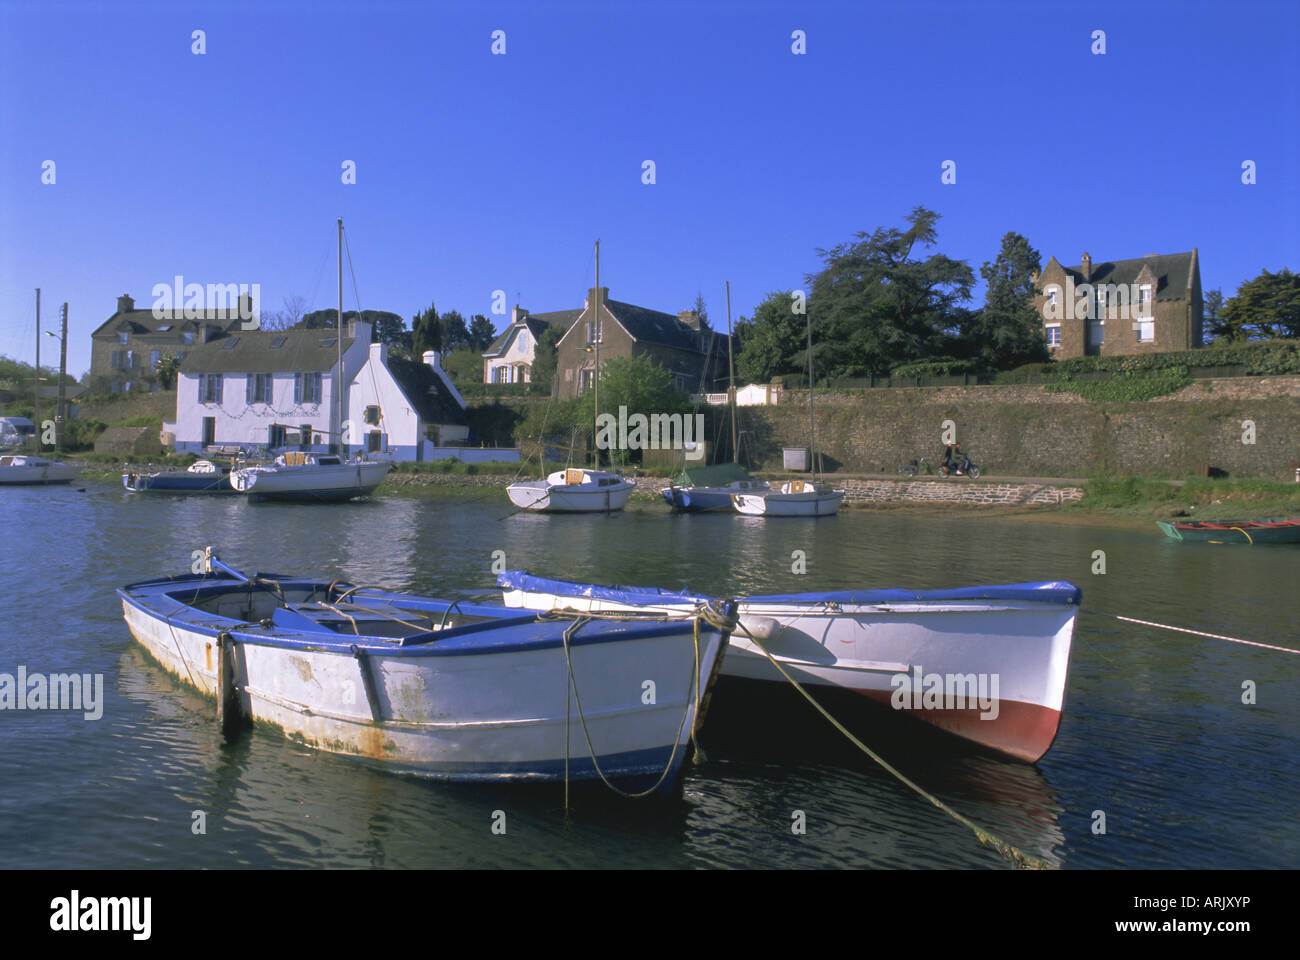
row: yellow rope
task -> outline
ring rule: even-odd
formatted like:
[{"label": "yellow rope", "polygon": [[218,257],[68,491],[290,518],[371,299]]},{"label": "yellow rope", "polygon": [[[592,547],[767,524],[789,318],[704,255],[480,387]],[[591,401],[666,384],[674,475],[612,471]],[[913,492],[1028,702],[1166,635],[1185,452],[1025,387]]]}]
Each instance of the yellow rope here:
[{"label": "yellow rope", "polygon": [[[634,793],[622,790],[611,782],[601,768],[592,744],[573,671],[570,652],[570,640],[579,628],[595,618],[587,616],[579,616],[562,634],[568,675],[568,687],[566,693],[565,762],[565,808],[567,813],[569,802],[569,692],[576,703],[584,735],[595,770],[604,784],[621,797],[632,799],[645,797],[658,790],[674,766],[686,718],[691,709],[692,695],[688,692],[685,707],[674,740],[668,763],[655,783],[644,791]],[[698,639],[698,618],[696,618],[696,637],[694,672],[692,678],[695,702],[698,709],[699,654]]]},{"label": "yellow rope", "polygon": [[1250,536],[1249,533],[1240,527],[1235,526],[1230,529],[1236,530],[1242,533],[1246,538],[1251,545],[1253,545],[1253,540]]},{"label": "yellow rope", "polygon": [[[735,628],[749,638],[794,688],[843,735],[878,764],[911,789],[970,829],[981,844],[990,846],[1019,867],[1035,869],[1055,869],[1054,865],[1021,851],[1016,847],[980,827],[922,788],[896,769],[850,732],[815,700],[781,665],[763,645],[739,622]],[[709,614],[705,611],[704,615],[707,619]]]}]

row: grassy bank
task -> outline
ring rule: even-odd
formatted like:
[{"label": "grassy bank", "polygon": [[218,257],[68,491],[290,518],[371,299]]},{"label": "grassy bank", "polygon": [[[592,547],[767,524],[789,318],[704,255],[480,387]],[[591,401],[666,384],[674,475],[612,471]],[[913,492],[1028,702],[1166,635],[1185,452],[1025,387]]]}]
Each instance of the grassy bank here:
[{"label": "grassy bank", "polygon": [[1300,516],[1300,484],[1251,478],[1237,480],[1192,478],[1177,484],[1158,479],[1138,477],[1090,478],[1085,484],[1085,496],[1081,501],[1063,508],[1066,513],[1107,514],[1120,517],[1167,519],[1177,517],[1213,520]]}]

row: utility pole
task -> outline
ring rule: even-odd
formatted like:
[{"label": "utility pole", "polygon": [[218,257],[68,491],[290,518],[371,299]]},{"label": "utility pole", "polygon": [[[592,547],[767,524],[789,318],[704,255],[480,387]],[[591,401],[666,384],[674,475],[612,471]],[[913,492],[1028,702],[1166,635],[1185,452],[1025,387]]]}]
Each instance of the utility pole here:
[{"label": "utility pole", "polygon": [[56,415],[56,446],[61,451],[65,423],[66,405],[65,398],[66,350],[68,330],[68,305],[65,301],[62,306],[61,345],[60,368],[58,390],[58,403]]}]

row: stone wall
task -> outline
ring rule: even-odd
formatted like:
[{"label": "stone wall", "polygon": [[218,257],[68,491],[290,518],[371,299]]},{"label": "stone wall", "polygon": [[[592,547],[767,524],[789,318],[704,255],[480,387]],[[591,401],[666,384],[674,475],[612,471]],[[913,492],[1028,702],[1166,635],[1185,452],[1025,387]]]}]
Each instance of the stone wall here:
[{"label": "stone wall", "polygon": [[[954,421],[958,441],[987,476],[1084,477],[1101,473],[1180,477],[1195,475],[1202,466],[1221,469],[1233,476],[1258,476],[1290,481],[1300,458],[1300,376],[1197,381],[1175,395],[1141,403],[1091,403],[1076,396],[1027,385],[877,389],[855,393],[817,393],[816,445],[829,469],[852,473],[896,473],[900,464],[915,458],[939,459],[944,420]],[[807,391],[785,391],[777,406],[740,408],[739,417],[744,444],[767,469],[780,469],[782,447],[808,447],[810,435]],[[1243,420],[1254,424],[1254,443],[1242,442],[1249,439]]]}]

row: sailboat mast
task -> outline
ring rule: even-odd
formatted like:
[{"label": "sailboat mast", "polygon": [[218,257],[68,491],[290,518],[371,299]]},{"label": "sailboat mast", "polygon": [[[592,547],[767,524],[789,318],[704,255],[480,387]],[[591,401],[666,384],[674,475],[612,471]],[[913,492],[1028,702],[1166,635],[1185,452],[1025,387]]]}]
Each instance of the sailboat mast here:
[{"label": "sailboat mast", "polygon": [[346,451],[343,445],[343,407],[342,388],[343,384],[342,347],[343,329],[342,324],[343,302],[343,273],[342,268],[343,226],[342,219],[338,217],[338,299],[337,332],[336,421],[339,441],[339,453],[346,457]]},{"label": "sailboat mast", "polygon": [[40,288],[36,288],[36,364],[34,378],[34,403],[33,418],[37,431],[41,430],[39,393],[40,373],[40,364],[39,360],[40,354]]},{"label": "sailboat mast", "polygon": [[805,314],[807,323],[808,360],[810,405],[810,451],[811,467],[814,485],[817,481],[817,470],[815,434],[815,384],[810,315]]},{"label": "sailboat mast", "polygon": [[736,404],[734,366],[732,339],[732,330],[730,292],[729,280],[726,282],[727,315],[728,325],[728,363],[729,367],[728,390],[728,396],[731,416],[732,462],[738,464],[738,437],[736,419]]},{"label": "sailboat mast", "polygon": [[599,449],[597,445],[597,440],[599,433],[599,395],[598,391],[599,373],[600,320],[599,247],[599,238],[595,243],[595,287],[593,299],[594,321],[592,326],[595,356],[593,375],[594,401],[593,405],[595,415],[593,439],[594,466],[599,467]]}]

